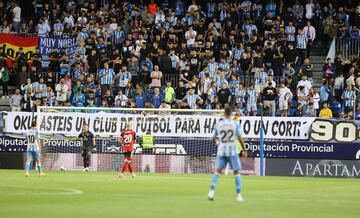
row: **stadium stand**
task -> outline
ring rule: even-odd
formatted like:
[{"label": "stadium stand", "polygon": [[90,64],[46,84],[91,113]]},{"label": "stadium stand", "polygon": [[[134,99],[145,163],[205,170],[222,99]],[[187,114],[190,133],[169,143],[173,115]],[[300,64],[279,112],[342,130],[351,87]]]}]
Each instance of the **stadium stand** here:
[{"label": "stadium stand", "polygon": [[54,47],[49,55],[50,65],[43,68],[39,48],[28,60],[20,49],[10,66],[4,48],[0,47],[2,93],[0,109],[11,110],[34,111],[37,105],[49,105],[102,107],[219,109],[229,105],[233,106],[239,115],[260,115],[258,103],[263,103],[265,116],[318,116],[324,103],[328,103],[334,117],[351,119],[360,118],[360,61],[359,56],[360,44],[360,4],[355,1],[317,0],[299,1],[251,0],[237,1],[194,1],[176,0],[150,1],[86,0],[44,1],[38,0],[30,4],[26,1],[0,1],[1,34],[9,34],[26,37],[34,36],[60,38],[76,37],[77,47],[72,57]]}]

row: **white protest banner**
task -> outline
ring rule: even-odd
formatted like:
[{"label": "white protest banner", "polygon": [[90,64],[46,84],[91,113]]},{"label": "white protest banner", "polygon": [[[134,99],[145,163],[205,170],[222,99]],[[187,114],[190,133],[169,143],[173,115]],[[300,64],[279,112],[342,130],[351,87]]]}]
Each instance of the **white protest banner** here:
[{"label": "white protest banner", "polygon": [[[125,128],[126,122],[131,122],[134,130],[138,135],[142,135],[149,129],[154,136],[177,137],[212,137],[214,127],[221,117],[217,116],[209,116],[208,114],[200,115],[163,115],[161,114],[153,115],[110,113],[101,112],[97,113],[63,112],[61,113],[42,113],[39,120],[40,132],[45,133],[56,133],[70,135],[76,135],[80,133],[82,128],[83,123],[87,123],[94,134],[102,136],[117,135]],[[264,135],[265,139],[288,139],[305,140],[309,139],[309,133],[311,125],[314,122],[315,118],[302,117],[301,119],[293,117],[264,117]],[[14,133],[24,133],[31,126],[32,114],[23,112],[9,112],[6,121],[5,132]],[[240,120],[242,137],[247,138],[259,139],[260,123],[260,117],[241,117]]]},{"label": "white protest banner", "polygon": [[[96,135],[104,136],[115,135],[120,135],[121,131],[123,131],[127,122],[131,122],[134,130],[138,135],[142,135],[149,129],[154,136],[164,136],[203,137],[212,137],[214,128],[217,122],[221,118],[218,116],[194,115],[190,116],[186,115],[163,115],[159,114],[155,115],[129,114],[111,113],[100,112],[98,113],[81,113],[64,112],[60,113],[41,113],[41,116],[39,120],[40,132],[43,133],[53,133],[71,135],[77,135],[81,132],[83,123],[87,123],[91,131]],[[31,113],[17,112],[9,112],[6,121],[6,125],[5,132],[14,133],[23,133],[30,128],[32,118]]]},{"label": "white protest banner", "polygon": [[[264,129],[264,135],[265,139],[286,139],[307,140],[309,137],[309,131],[312,123],[314,122],[315,118],[307,117],[301,117],[301,119],[296,117],[263,117]],[[261,118],[259,117],[240,117],[241,131],[243,138],[259,138],[260,134]]]}]

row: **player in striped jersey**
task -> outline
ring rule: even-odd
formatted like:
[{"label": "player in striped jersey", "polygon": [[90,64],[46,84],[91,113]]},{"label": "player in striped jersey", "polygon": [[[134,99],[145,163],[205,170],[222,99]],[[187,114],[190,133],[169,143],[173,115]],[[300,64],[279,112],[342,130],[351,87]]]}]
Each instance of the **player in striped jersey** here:
[{"label": "player in striped jersey", "polygon": [[25,172],[26,170],[25,176],[28,177],[30,176],[29,172],[30,170],[30,165],[33,159],[35,160],[37,167],[38,175],[41,176],[45,176],[45,175],[42,171],[41,167],[40,154],[40,135],[37,129],[36,128],[36,123],[34,120],[31,125],[31,127],[26,134],[27,146],[27,159],[25,167]]},{"label": "player in striped jersey", "polygon": [[238,154],[237,141],[239,141],[242,147],[243,151],[243,156],[247,158],[247,153],[244,147],[244,142],[241,136],[240,129],[240,125],[236,121],[232,119],[232,108],[226,106],[224,113],[224,119],[220,120],[215,129],[214,134],[214,142],[218,147],[217,151],[216,166],[216,170],[213,176],[210,189],[208,195],[208,200],[214,200],[215,190],[217,184],[221,173],[222,173],[228,162],[232,170],[234,171],[237,197],[236,198],[237,201],[242,202],[244,201],[241,194],[242,183],[240,173],[240,169],[241,169],[239,156]]}]

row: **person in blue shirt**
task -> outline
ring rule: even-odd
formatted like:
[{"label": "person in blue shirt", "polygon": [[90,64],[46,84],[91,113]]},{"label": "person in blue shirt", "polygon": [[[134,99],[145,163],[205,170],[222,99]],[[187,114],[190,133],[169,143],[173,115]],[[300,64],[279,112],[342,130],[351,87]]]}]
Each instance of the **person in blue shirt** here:
[{"label": "person in blue shirt", "polygon": [[330,90],[328,86],[328,82],[326,79],[323,83],[323,84],[320,89],[320,102],[328,102],[330,95]]},{"label": "person in blue shirt", "polygon": [[86,103],[84,93],[83,95],[80,88],[78,88],[77,92],[78,93],[74,95],[72,99],[72,104],[77,107],[83,107],[85,103]]},{"label": "person in blue shirt", "polygon": [[[93,100],[92,98],[87,101],[89,102],[87,106],[89,108],[94,108],[97,106],[95,105],[94,104],[94,98]],[[89,109],[85,112],[90,113],[95,113],[98,111],[94,110],[89,110]]]},{"label": "person in blue shirt", "polygon": [[136,103],[136,108],[144,108],[146,99],[146,97],[143,91],[140,87],[137,87],[136,92],[135,96],[134,94],[135,105]]},{"label": "person in blue shirt", "polygon": [[160,92],[160,90],[157,86],[155,89],[154,87],[154,93],[151,98],[151,102],[155,108],[159,108],[162,102],[164,97],[163,96]]},{"label": "person in blue shirt", "polygon": [[113,69],[111,68],[109,68],[109,63],[104,63],[104,68],[99,71],[98,75],[100,80],[102,94],[106,92],[106,90],[110,90],[112,93],[111,86],[113,84],[113,80],[115,76],[115,73]]}]

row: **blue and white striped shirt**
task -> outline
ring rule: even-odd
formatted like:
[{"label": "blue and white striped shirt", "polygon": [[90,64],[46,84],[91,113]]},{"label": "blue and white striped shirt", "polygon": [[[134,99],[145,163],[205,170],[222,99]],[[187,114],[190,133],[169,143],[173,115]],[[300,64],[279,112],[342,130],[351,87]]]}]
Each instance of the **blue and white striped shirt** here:
[{"label": "blue and white striped shirt", "polygon": [[30,128],[26,134],[27,144],[27,151],[39,151],[40,149],[38,142],[38,141],[40,138],[40,134],[38,130],[34,128]]},{"label": "blue and white striped shirt", "polygon": [[[285,32],[288,33],[294,33],[294,34],[296,33],[296,29],[295,26],[286,26],[285,28]],[[287,41],[290,42],[295,42],[295,35],[292,35],[288,34],[287,37]]]},{"label": "blue and white striped shirt", "polygon": [[[236,101],[234,102],[240,105],[241,105],[245,103],[245,99],[247,92],[246,90],[242,89],[236,89],[235,92]],[[237,96],[241,95],[240,96],[240,97]]]},{"label": "blue and white striped shirt", "polygon": [[230,68],[230,67],[229,63],[225,62],[226,63],[220,63],[218,64],[218,68],[222,68],[225,75],[227,76],[229,72]]},{"label": "blue and white striped shirt", "polygon": [[268,80],[268,76],[266,72],[261,72],[263,73],[259,76],[260,77],[256,79],[255,84],[261,86],[265,86]]},{"label": "blue and white striped shirt", "polygon": [[210,78],[213,78],[215,76],[217,68],[218,68],[219,64],[216,62],[213,63],[209,62],[208,64],[209,74]]},{"label": "blue and white striped shirt", "polygon": [[305,34],[300,34],[298,35],[297,36],[297,44],[296,48],[301,49],[306,49],[307,45],[306,44],[308,39],[307,38]]},{"label": "blue and white striped shirt", "polygon": [[194,94],[190,95],[192,94],[187,94],[183,99],[183,100],[187,100],[187,103],[191,109],[194,109],[195,108],[195,104],[198,99],[200,99],[200,97],[198,95]]},{"label": "blue and white striped shirt", "polygon": [[253,31],[257,32],[258,30],[257,31],[257,26],[256,26],[253,24],[246,24],[248,25],[243,25],[243,29],[248,36],[251,37],[253,35]]},{"label": "blue and white striped shirt", "polygon": [[234,120],[230,118],[230,119],[223,118],[223,119],[219,121],[215,128],[213,137],[214,139],[218,139],[220,143],[218,147],[217,154],[219,156],[226,156],[226,157],[238,155],[237,143],[238,139],[241,135],[240,124],[239,124]]},{"label": "blue and white striped shirt", "polygon": [[223,79],[223,80],[219,78],[219,79],[216,80],[217,86],[218,91],[220,88],[221,90],[222,83],[226,83],[227,87],[228,85],[228,81],[225,79]]},{"label": "blue and white striped shirt", "polygon": [[[355,92],[354,90],[348,91],[350,90],[345,90],[342,95],[344,98],[344,106],[347,107],[352,107],[354,106],[354,102],[353,98],[355,98]],[[350,99],[347,98],[352,98]]]},{"label": "blue and white striped shirt", "polygon": [[257,104],[257,94],[255,89],[249,90],[251,89],[247,90],[247,105],[248,105],[252,106]]},{"label": "blue and white striped shirt", "polygon": [[277,4],[273,2],[274,3],[267,3],[265,8],[268,15],[269,12],[272,12],[272,17],[275,17],[276,16],[276,12]]},{"label": "blue and white striped shirt", "polygon": [[100,84],[105,85],[110,85],[112,82],[114,78],[114,76],[115,74],[113,69],[109,68],[110,69],[101,69],[99,72],[99,76],[101,77],[100,82]]},{"label": "blue and white striped shirt", "polygon": [[36,94],[35,97],[38,98],[42,98],[47,97],[47,89],[46,84],[42,84],[38,83],[35,88],[35,92],[42,90],[44,92]]},{"label": "blue and white striped shirt", "polygon": [[123,31],[122,30],[118,31],[119,30],[114,30],[113,32],[113,36],[114,44],[116,45],[120,45],[122,43],[125,36]]},{"label": "blue and white striped shirt", "polygon": [[238,49],[240,48],[234,47],[232,50],[234,59],[240,61],[243,53],[244,53],[244,49],[242,48]]},{"label": "blue and white striped shirt", "polygon": [[119,82],[118,80],[118,85],[121,87],[126,87],[127,83],[128,85],[129,79],[130,81],[132,77],[130,72],[127,71],[125,72],[120,73]]},{"label": "blue and white striped shirt", "polygon": [[212,87],[211,87],[208,92],[211,102],[213,102],[215,98],[216,94],[217,96],[217,92],[216,88]]},{"label": "blue and white striped shirt", "polygon": [[61,23],[55,23],[53,28],[54,30],[54,35],[60,36],[61,34],[62,36],[62,32],[64,29],[64,25]]},{"label": "blue and white striped shirt", "polygon": [[78,41],[79,39],[85,42],[86,40],[89,36],[87,33],[80,32],[77,37]]}]

